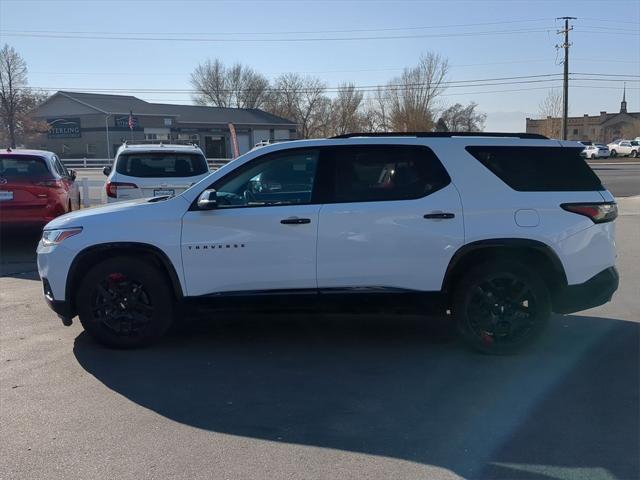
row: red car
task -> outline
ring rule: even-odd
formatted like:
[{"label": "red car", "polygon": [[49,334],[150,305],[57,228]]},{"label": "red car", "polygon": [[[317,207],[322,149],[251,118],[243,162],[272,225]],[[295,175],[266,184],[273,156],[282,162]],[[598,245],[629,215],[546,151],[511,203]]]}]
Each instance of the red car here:
[{"label": "red car", "polygon": [[76,175],[73,170],[68,170],[54,153],[46,151],[34,150],[14,150],[8,149],[0,152],[0,227],[15,226],[28,226],[41,227],[56,217],[80,207],[80,196],[78,187],[75,181]]}]

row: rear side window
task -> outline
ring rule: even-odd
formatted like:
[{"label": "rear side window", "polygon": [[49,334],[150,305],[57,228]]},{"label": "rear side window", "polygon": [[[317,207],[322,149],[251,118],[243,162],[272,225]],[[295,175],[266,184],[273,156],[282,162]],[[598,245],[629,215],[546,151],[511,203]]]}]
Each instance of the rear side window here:
[{"label": "rear side window", "polygon": [[580,155],[582,148],[547,147],[477,146],[470,146],[465,149],[506,184],[516,191],[583,191],[604,190],[600,180]]},{"label": "rear side window", "polygon": [[45,159],[37,156],[17,155],[2,155],[0,158],[0,177],[11,179],[30,178],[35,177],[39,178],[52,176],[47,166]]},{"label": "rear side window", "polygon": [[329,149],[328,156],[333,163],[332,178],[328,182],[328,197],[330,202],[340,203],[415,199],[423,197],[444,187],[450,183],[450,177],[434,153],[428,147],[405,145],[358,145],[333,148]]},{"label": "rear side window", "polygon": [[188,177],[200,175],[208,172],[206,160],[202,155],[185,153],[166,152],[145,152],[141,153],[126,153],[119,156],[116,166],[116,172],[124,175],[136,177]]}]

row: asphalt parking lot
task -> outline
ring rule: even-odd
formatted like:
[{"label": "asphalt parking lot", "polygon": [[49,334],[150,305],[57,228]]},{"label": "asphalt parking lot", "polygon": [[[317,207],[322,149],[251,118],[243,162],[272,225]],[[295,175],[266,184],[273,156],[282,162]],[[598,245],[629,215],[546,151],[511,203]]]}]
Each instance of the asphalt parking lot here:
[{"label": "asphalt parking lot", "polygon": [[0,280],[0,426],[2,441],[0,479],[274,478],[327,478],[618,479],[639,479],[640,423],[640,199],[621,200],[621,215],[617,222],[621,287],[611,304],[574,315],[556,316],[541,341],[526,353],[511,357],[488,357],[469,352],[450,334],[421,317],[285,315],[224,316],[198,323],[155,347],[136,351],[110,351],[91,342],[77,323],[65,328],[43,302],[31,251],[38,235],[4,238],[1,247],[4,276]]}]

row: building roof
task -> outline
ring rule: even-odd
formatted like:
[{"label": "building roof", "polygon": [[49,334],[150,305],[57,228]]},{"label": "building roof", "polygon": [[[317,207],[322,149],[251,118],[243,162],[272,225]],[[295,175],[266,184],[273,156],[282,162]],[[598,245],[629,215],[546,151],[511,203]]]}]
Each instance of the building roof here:
[{"label": "building roof", "polygon": [[155,103],[147,102],[136,97],[127,95],[118,95],[63,91],[58,91],[47,100],[48,101],[57,96],[64,97],[77,102],[104,114],[127,115],[131,112],[135,115],[146,115],[176,117],[180,123],[211,123],[228,124],[226,123],[257,125],[281,125],[289,127],[296,127],[295,122],[266,112],[259,109],[227,108],[204,106]]}]

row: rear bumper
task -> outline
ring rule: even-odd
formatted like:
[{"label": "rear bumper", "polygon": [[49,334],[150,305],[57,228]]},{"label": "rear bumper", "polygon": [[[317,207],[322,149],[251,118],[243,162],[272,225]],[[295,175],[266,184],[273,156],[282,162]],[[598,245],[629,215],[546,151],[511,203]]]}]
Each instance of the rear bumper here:
[{"label": "rear bumper", "polygon": [[553,304],[553,311],[557,313],[567,314],[599,306],[609,302],[619,285],[619,275],[616,267],[611,267],[602,271],[585,282],[580,284],[566,286],[555,296]]},{"label": "rear bumper", "polygon": [[65,213],[65,210],[62,204],[50,204],[46,205],[39,205],[1,206],[0,209],[0,224],[4,225],[19,226],[43,226],[55,218]]}]

